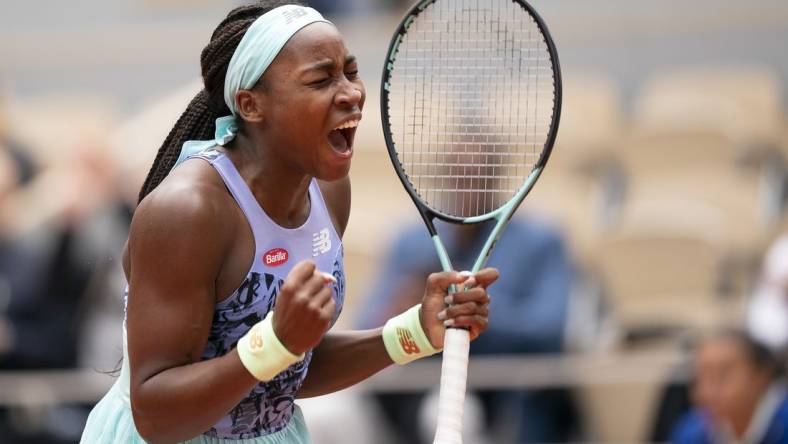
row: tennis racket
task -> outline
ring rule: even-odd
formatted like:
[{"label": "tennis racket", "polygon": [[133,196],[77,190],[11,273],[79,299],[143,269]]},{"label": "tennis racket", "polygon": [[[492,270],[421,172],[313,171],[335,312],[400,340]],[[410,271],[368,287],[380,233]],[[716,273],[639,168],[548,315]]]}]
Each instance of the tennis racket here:
[{"label": "tennis racket", "polygon": [[[399,178],[418,209],[432,238],[443,269],[449,272],[453,267],[434,224],[435,218],[458,224],[472,224],[495,220],[495,225],[470,271],[476,272],[484,266],[495,244],[515,211],[534,185],[546,164],[555,140],[561,110],[561,77],[555,46],[543,21],[530,5],[520,0],[422,0],[412,8],[401,22],[391,41],[384,65],[381,88],[381,109],[384,135],[390,157]],[[469,335],[467,330],[450,328],[446,331],[440,387],[436,444],[460,444],[468,361]]]}]

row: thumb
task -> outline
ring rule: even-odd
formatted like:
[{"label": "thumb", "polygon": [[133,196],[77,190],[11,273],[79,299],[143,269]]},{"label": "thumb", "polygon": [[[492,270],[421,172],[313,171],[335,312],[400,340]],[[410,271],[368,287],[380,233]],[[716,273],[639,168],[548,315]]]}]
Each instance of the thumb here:
[{"label": "thumb", "polygon": [[494,268],[484,268],[486,269],[479,270],[474,276],[476,282],[480,287],[486,288],[497,280],[499,276],[499,271]]},{"label": "thumb", "polygon": [[286,280],[300,283],[305,281],[311,277],[315,273],[316,265],[313,261],[309,260],[305,260],[296,264],[291,270],[288,274]]},{"label": "thumb", "polygon": [[449,272],[440,272],[432,273],[428,278],[428,287],[434,291],[447,292],[451,286],[464,283],[473,285],[473,278],[469,272],[463,272],[451,271]]}]

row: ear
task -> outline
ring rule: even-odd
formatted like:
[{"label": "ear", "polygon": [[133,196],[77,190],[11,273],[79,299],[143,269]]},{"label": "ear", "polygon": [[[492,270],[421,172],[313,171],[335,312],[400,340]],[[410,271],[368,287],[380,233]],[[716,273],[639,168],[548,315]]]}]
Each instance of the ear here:
[{"label": "ear", "polygon": [[244,121],[258,123],[262,122],[264,119],[264,97],[259,91],[249,90],[241,90],[236,93],[236,98],[237,110],[240,116]]}]

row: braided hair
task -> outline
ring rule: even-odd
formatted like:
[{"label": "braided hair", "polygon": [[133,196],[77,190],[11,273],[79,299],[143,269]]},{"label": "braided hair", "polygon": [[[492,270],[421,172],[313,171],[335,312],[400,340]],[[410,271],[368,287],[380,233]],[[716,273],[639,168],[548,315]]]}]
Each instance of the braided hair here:
[{"label": "braided hair", "polygon": [[216,118],[231,114],[224,100],[224,82],[229,63],[244,34],[256,19],[274,8],[288,4],[302,5],[300,1],[285,0],[258,0],[255,4],[234,8],[214,31],[210,41],[201,54],[201,71],[204,87],[191,101],[170,132],[159,149],[149,172],[139,193],[139,201],[157,187],[173,167],[180,153],[183,143],[189,140],[205,140],[214,138]]}]

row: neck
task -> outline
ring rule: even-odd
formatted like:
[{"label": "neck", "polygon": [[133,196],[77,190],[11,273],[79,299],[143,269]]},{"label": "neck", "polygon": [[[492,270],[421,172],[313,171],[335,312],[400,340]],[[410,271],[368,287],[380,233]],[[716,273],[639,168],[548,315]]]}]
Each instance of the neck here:
[{"label": "neck", "polygon": [[269,217],[279,225],[288,228],[298,227],[306,221],[310,211],[310,202],[308,196],[308,189],[312,178],[304,173],[296,171],[272,153],[273,150],[263,148],[265,144],[241,132],[236,138],[233,148],[225,150],[227,155],[236,167],[257,201]]},{"label": "neck", "polygon": [[748,428],[752,414],[750,417],[746,417],[732,418],[730,425],[733,433],[737,441],[741,441],[744,437],[748,429]]},{"label": "neck", "polygon": [[[768,393],[769,385],[759,387],[760,391],[756,389],[759,395],[743,403],[738,410],[738,415],[733,415],[729,418],[731,430],[739,441],[745,438],[748,433],[752,433],[751,429],[758,420],[763,421],[763,418],[756,418],[760,407],[764,407],[763,403],[767,401],[766,397]],[[760,412],[761,416],[765,413],[771,416],[771,412]]]}]

